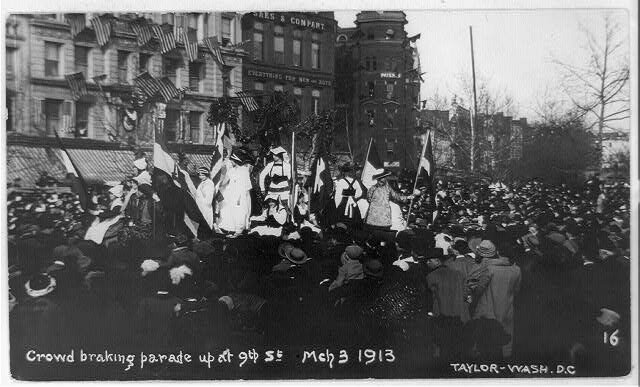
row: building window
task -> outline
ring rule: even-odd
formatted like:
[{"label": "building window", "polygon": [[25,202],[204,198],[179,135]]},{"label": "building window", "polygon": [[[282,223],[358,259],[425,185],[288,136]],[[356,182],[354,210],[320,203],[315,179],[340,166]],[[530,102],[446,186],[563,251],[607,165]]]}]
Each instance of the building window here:
[{"label": "building window", "polygon": [[75,72],[83,72],[86,79],[89,75],[88,70],[88,60],[90,48],[82,46],[75,46],[74,54]]},{"label": "building window", "polygon": [[179,111],[175,109],[166,109],[166,117],[164,122],[164,126],[165,140],[168,141],[176,141],[176,134],[179,123],[180,117]]},{"label": "building window", "polygon": [[254,26],[253,40],[254,48],[254,60],[262,61],[264,58],[263,47],[264,49],[263,38],[263,24],[255,21]]},{"label": "building window", "polygon": [[162,73],[164,77],[168,77],[177,87],[177,75],[178,61],[171,58],[167,58],[163,57],[162,62]]},{"label": "building window", "polygon": [[375,97],[375,82],[371,81],[369,81],[368,83],[367,81],[368,95],[368,96],[372,98]]},{"label": "building window", "polygon": [[7,78],[11,78],[15,77],[16,65],[16,54],[17,50],[14,48],[7,47],[6,50],[6,72]]},{"label": "building window", "polygon": [[371,58],[372,64],[371,62],[372,71],[377,71],[377,59],[375,56]]},{"label": "building window", "polygon": [[274,58],[276,64],[284,64],[284,37],[283,35],[284,31],[282,26],[275,25],[274,30]]},{"label": "building window", "polygon": [[191,141],[195,143],[200,143],[200,131],[201,133],[200,124],[200,120],[203,113],[197,112],[190,112],[189,115],[190,137]]},{"label": "building window", "polygon": [[148,65],[151,57],[151,55],[149,54],[140,53],[139,56],[138,67],[138,73],[143,73],[149,71]]},{"label": "building window", "polygon": [[200,82],[204,77],[204,72],[205,66],[200,62],[191,62],[189,65],[189,90],[196,92],[200,92]]},{"label": "building window", "polygon": [[367,109],[366,112],[366,117],[368,122],[367,122],[369,127],[374,127],[375,125],[375,110],[371,109]]},{"label": "building window", "polygon": [[62,101],[58,100],[46,99],[44,102],[45,128],[48,134],[52,134],[59,129],[60,123],[60,116]]},{"label": "building window", "polygon": [[298,87],[293,87],[293,92],[297,107],[298,107],[298,111],[297,118],[299,120],[302,113],[302,88]]},{"label": "building window", "polygon": [[256,81],[255,83],[254,81],[254,89],[258,91],[264,91],[265,87],[265,83],[264,82],[260,82]]},{"label": "building window", "polygon": [[231,29],[232,22],[231,18],[226,17],[222,17],[222,45],[225,46],[231,42],[232,42]]},{"label": "building window", "polygon": [[320,99],[320,92],[321,91],[313,89],[315,90],[312,90],[312,109],[313,113],[317,115],[319,111]]},{"label": "building window", "polygon": [[273,90],[279,92],[284,92],[284,85],[282,84],[278,84],[274,85],[274,86]]},{"label": "building window", "polygon": [[88,133],[89,121],[89,117],[90,105],[85,103],[76,103],[75,128],[75,137],[87,137]]},{"label": "building window", "polygon": [[128,63],[129,52],[127,51],[118,50],[117,55],[118,77],[118,83],[122,84],[127,83],[128,68],[127,61]]},{"label": "building window", "polygon": [[302,64],[301,45],[302,47],[302,32],[297,29],[293,31],[292,64],[295,66],[301,66]]},{"label": "building window", "polygon": [[311,58],[312,68],[315,69],[319,69],[320,67],[320,44],[316,42],[313,42],[311,46]]},{"label": "building window", "polygon": [[387,153],[392,153],[394,152],[395,140],[392,138],[385,138],[386,149]]},{"label": "building window", "polygon": [[49,42],[45,42],[45,77],[58,77],[60,73],[59,69],[60,57],[60,44]]},{"label": "building window", "polygon": [[174,24],[174,14],[172,13],[163,13],[161,19],[163,24],[175,25]]},{"label": "building window", "polygon": [[385,128],[388,129],[395,129],[394,126],[394,118],[397,113],[397,109],[395,108],[391,108],[387,107],[386,109],[385,107]]},{"label": "building window", "polygon": [[14,130],[15,129],[14,124],[14,98],[12,98],[7,95],[5,99],[6,106],[7,112],[6,131],[9,132]]},{"label": "building window", "polygon": [[388,99],[392,99],[394,90],[395,82],[396,81],[385,81],[386,89],[386,98]]}]

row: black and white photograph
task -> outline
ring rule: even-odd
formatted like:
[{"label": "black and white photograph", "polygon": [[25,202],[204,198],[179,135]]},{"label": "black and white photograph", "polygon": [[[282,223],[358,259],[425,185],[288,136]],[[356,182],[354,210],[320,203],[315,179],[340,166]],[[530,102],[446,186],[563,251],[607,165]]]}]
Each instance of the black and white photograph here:
[{"label": "black and white photograph", "polygon": [[630,1],[583,2],[583,8],[534,7],[529,1],[491,6],[456,2],[394,3],[203,2],[185,3],[56,3],[12,1],[2,12],[4,21],[2,148],[5,158],[1,253],[9,300],[1,327],[7,341],[0,349],[8,381],[138,381],[372,379],[381,381],[419,379],[541,383],[612,382],[637,385],[638,164],[637,127],[637,5]]}]

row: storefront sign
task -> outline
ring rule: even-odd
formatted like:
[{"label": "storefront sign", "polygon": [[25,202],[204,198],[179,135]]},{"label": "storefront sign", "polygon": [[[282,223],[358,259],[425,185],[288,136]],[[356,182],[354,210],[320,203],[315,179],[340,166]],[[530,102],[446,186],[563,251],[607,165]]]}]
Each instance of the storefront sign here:
[{"label": "storefront sign", "polygon": [[380,73],[380,75],[381,78],[385,78],[400,79],[401,77],[402,76],[398,73],[392,72],[384,72]]},{"label": "storefront sign", "polygon": [[259,78],[271,80],[282,81],[290,83],[294,83],[304,85],[310,85],[322,87],[332,87],[332,82],[331,80],[308,77],[309,76],[295,75],[286,73],[248,69],[246,73],[247,77]]},{"label": "storefront sign", "polygon": [[299,27],[322,31],[328,30],[329,28],[324,21],[315,20],[303,15],[285,13],[265,12],[252,12],[252,15],[257,18],[276,22],[284,24],[290,24]]}]

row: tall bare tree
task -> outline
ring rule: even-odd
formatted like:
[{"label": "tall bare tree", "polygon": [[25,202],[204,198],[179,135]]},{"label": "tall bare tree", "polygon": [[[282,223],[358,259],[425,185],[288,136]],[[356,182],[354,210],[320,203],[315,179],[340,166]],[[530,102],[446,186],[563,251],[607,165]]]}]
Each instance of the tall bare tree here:
[{"label": "tall bare tree", "polygon": [[630,115],[629,94],[629,55],[628,50],[629,38],[622,27],[611,14],[603,15],[602,27],[580,25],[585,39],[584,49],[588,55],[588,59],[585,63],[577,65],[555,59],[554,61],[560,68],[562,72],[562,87],[581,116],[585,118],[589,130],[597,129],[600,148],[602,148],[602,139],[604,130],[619,131],[615,124],[628,119]]}]

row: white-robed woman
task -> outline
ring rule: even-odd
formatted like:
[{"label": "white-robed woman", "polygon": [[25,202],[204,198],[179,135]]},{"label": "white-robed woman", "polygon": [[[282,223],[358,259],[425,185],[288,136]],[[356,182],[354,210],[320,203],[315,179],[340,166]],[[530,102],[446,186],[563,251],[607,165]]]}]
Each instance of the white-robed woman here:
[{"label": "white-robed woman", "polygon": [[223,199],[220,203],[218,222],[218,226],[223,232],[230,233],[239,234],[250,227],[251,201],[250,191],[252,187],[250,176],[250,167],[242,157],[236,152],[232,152],[220,190]]}]

